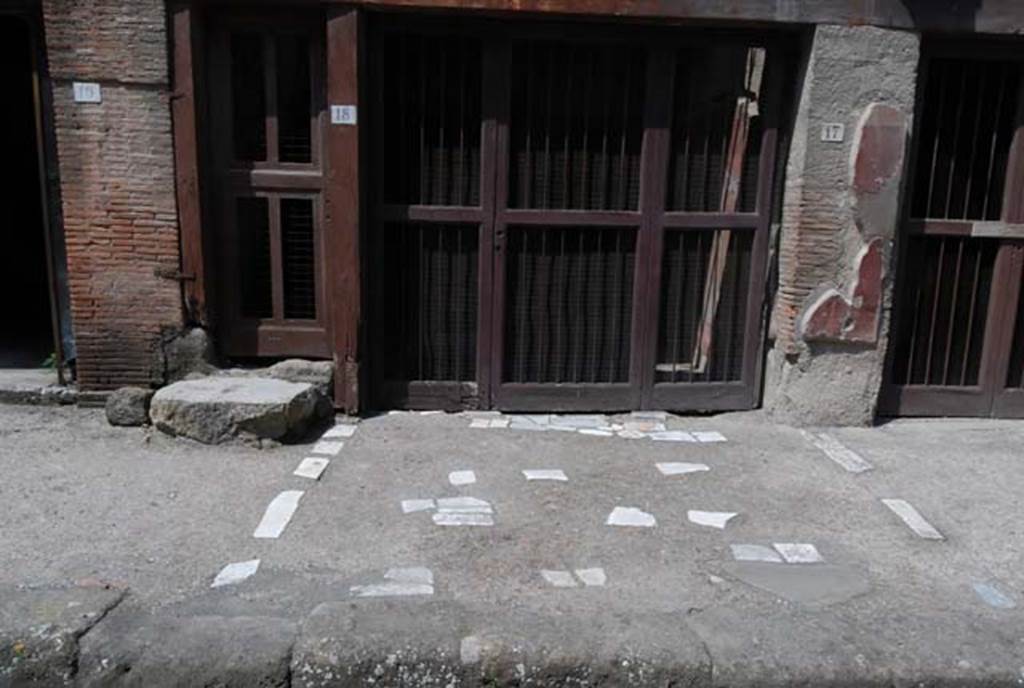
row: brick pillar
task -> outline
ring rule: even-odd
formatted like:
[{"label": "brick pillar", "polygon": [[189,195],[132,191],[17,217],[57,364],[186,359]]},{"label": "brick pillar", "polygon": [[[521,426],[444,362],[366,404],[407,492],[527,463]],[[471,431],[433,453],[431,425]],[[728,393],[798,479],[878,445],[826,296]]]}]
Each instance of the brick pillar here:
[{"label": "brick pillar", "polygon": [[[816,29],[802,85],[787,170],[779,255],[779,285],[770,330],[772,340],[766,368],[765,408],[776,420],[798,424],[866,424],[874,419],[886,350],[894,266],[891,261],[898,222],[914,104],[920,40],[917,34],[869,27],[820,26]],[[844,126],[842,141],[825,141],[823,129],[832,123]]]},{"label": "brick pillar", "polygon": [[[73,325],[77,342],[79,383],[86,389],[105,389],[127,384],[148,384],[163,379],[163,364],[160,343],[163,332],[182,327],[181,289],[176,277],[180,266],[168,84],[168,57],[164,0],[43,0],[43,10],[55,122]],[[73,102],[72,82],[100,82],[103,102],[91,104]]]}]

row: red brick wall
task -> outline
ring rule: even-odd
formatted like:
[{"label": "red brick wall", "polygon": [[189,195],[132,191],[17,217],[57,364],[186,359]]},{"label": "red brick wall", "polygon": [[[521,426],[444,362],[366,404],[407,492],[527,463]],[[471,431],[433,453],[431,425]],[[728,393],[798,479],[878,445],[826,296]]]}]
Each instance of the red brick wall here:
[{"label": "red brick wall", "polygon": [[[180,267],[168,81],[166,22],[163,0],[42,0],[46,40],[53,95],[73,325],[77,344],[79,384],[85,389],[108,389],[127,384],[147,384],[162,379],[163,367],[159,344],[162,331],[183,325],[180,283],[168,276]],[[102,104],[75,104],[72,97],[72,81],[94,81],[102,83]]]}]

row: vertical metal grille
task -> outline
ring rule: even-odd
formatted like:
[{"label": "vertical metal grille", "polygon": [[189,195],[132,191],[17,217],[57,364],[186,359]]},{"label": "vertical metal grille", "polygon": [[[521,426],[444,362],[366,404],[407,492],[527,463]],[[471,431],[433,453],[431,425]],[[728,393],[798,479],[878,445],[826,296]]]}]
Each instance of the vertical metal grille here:
[{"label": "vertical metal grille", "polygon": [[514,227],[509,230],[506,292],[507,304],[504,375],[506,382],[559,383],[606,383],[627,381],[629,374],[636,231],[630,228],[554,228]]},{"label": "vertical metal grille", "polygon": [[312,102],[310,64],[311,49],[308,37],[301,35],[283,35],[276,38],[276,77],[279,156],[281,162],[296,163],[307,163],[312,161],[311,116]]},{"label": "vertical metal grille", "polygon": [[[680,51],[677,58],[674,114],[668,192],[666,196],[666,209],[671,211],[710,212],[730,211],[755,212],[761,139],[761,119],[758,115],[758,95],[763,74],[764,50],[742,46],[724,45],[701,51],[690,49]],[[724,209],[726,173],[734,134],[734,118],[739,101],[749,110],[749,127],[735,208]]]},{"label": "vertical metal grille", "polygon": [[382,348],[377,357],[387,380],[422,381],[474,381],[476,372],[476,346],[478,295],[478,228],[474,226],[423,224],[384,224],[379,227],[381,247],[386,247],[392,268],[380,281],[382,301],[378,319],[383,336],[377,341]]},{"label": "vertical metal grille", "polygon": [[380,151],[376,164],[385,166],[388,181],[380,190],[385,204],[476,206],[480,203],[481,59],[478,41],[459,37],[385,33],[374,41],[376,73],[376,109]]},{"label": "vertical metal grille", "polygon": [[734,381],[742,378],[746,314],[753,239],[751,233],[733,234],[724,261],[712,260],[717,232],[712,230],[694,231],[666,231],[662,269],[656,381],[673,383]]},{"label": "vertical metal grille", "polygon": [[511,155],[509,204],[510,208],[630,210],[638,207],[645,73],[645,54],[641,48],[583,45],[531,41],[514,43],[511,64]]},{"label": "vertical metal grille", "polygon": [[282,257],[282,266],[284,289],[284,317],[291,319],[316,319],[316,294],[314,232],[314,205],[312,199],[290,198],[281,198],[280,203]]},{"label": "vertical metal grille", "polygon": [[908,247],[906,271],[914,276],[901,296],[900,313],[902,326],[898,332],[894,357],[894,375],[897,385],[973,386],[978,384],[986,316],[992,283],[992,274],[998,245],[997,241],[949,236],[913,237]]},{"label": "vertical metal grille", "polygon": [[238,197],[236,203],[237,253],[239,262],[237,272],[239,276],[240,302],[241,315],[246,318],[268,318],[273,316],[269,214],[268,199],[264,197]]},{"label": "vertical metal grille", "polygon": [[263,35],[256,33],[235,33],[230,39],[231,63],[232,119],[234,158],[239,161],[262,161],[267,159],[266,130],[266,118],[267,114],[264,76],[265,68],[265,56]]},{"label": "vertical metal grille", "polygon": [[1020,65],[1006,62],[935,59],[929,63],[918,146],[919,151],[913,192],[912,215],[918,218],[969,220],[997,220],[1001,217],[1006,171],[1020,80]]}]

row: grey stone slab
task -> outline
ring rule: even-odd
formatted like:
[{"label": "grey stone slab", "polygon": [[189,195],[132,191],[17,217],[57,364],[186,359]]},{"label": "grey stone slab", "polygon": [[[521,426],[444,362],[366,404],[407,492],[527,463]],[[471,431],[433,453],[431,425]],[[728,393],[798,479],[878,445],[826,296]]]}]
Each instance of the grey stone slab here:
[{"label": "grey stone slab", "polygon": [[724,564],[723,569],[731,576],[747,584],[792,602],[818,606],[825,606],[847,601],[868,592],[871,588],[870,580],[865,572],[853,567],[824,564],[813,566],[781,565],[761,562],[737,561]]},{"label": "grey stone slab", "polygon": [[157,391],[150,404],[150,418],[157,428],[171,435],[187,437],[209,445],[228,441],[241,435],[280,440],[299,437],[325,415],[324,398],[312,385],[265,378],[210,377],[174,383]]},{"label": "grey stone slab", "polygon": [[[513,608],[500,611],[423,597],[396,599],[356,600],[352,603],[327,602],[317,607],[305,622],[292,658],[292,683],[297,688],[325,688],[360,685],[401,686],[507,686],[520,685],[553,686],[707,685],[711,666],[699,638],[674,614],[638,614],[631,618],[598,612],[582,624],[576,618],[562,614],[534,614]],[[474,638],[469,652],[464,652],[466,637]]]},{"label": "grey stone slab", "polygon": [[292,621],[274,617],[176,616],[169,614],[156,616],[144,615],[127,617],[101,624],[82,641],[78,684],[84,688],[98,688],[112,685],[145,688],[171,686],[218,686],[226,688],[249,688],[253,686],[287,686],[290,650],[297,633],[297,625]]},{"label": "grey stone slab", "polygon": [[72,685],[78,657],[78,639],[103,619],[105,615],[123,599],[125,592],[97,586],[29,589],[13,587],[0,587],[0,686],[19,686],[24,685],[57,686]]}]

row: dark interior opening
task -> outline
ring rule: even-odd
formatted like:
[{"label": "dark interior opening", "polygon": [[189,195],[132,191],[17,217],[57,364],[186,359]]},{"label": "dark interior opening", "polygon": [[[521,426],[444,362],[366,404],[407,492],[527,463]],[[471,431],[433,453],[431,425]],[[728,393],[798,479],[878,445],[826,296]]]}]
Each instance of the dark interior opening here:
[{"label": "dark interior opening", "polygon": [[0,368],[39,368],[55,352],[51,313],[37,149],[37,138],[32,80],[33,69],[32,44],[29,25],[22,18],[0,16],[0,83],[4,83],[7,94],[0,112],[0,150],[4,151],[7,182],[0,186],[0,235],[4,244],[0,254],[0,292],[6,296],[6,313],[0,331]]}]

